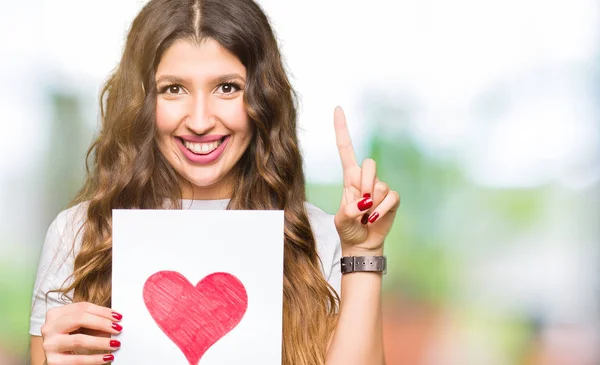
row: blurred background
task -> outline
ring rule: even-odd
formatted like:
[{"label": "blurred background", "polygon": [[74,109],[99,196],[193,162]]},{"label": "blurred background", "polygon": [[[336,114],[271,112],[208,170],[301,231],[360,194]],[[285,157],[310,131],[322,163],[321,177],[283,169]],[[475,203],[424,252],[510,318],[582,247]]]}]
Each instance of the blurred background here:
[{"label": "blurred background", "polygon": [[[341,194],[341,171],[333,130],[333,110],[336,105],[344,106],[359,159],[374,157],[378,163],[378,176],[402,195],[402,207],[386,245],[389,267],[384,283],[386,357],[388,365],[600,365],[599,270],[600,204],[600,3],[592,0],[445,0],[295,1],[261,0],[272,20],[294,85],[301,97],[300,134],[308,182],[308,200],[334,214]],[[32,0],[22,2],[0,1],[1,72],[0,104],[2,132],[0,138],[0,365],[23,365],[27,360],[31,291],[45,232],[52,219],[70,201],[83,179],[85,151],[97,130],[99,90],[110,71],[117,65],[129,25],[145,0]]]}]

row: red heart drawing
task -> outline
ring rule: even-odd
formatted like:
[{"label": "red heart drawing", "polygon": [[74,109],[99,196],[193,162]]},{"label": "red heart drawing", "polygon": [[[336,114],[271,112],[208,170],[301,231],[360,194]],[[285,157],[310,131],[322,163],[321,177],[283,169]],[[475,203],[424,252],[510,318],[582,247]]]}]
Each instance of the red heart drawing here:
[{"label": "red heart drawing", "polygon": [[202,357],[209,348],[238,324],[247,310],[247,294],[244,286],[238,278],[228,273],[220,272],[213,273],[200,280],[195,288],[181,273],[170,271],[161,271],[149,276],[142,291],[145,304],[153,318],[162,330],[182,351],[191,365],[197,365]]}]

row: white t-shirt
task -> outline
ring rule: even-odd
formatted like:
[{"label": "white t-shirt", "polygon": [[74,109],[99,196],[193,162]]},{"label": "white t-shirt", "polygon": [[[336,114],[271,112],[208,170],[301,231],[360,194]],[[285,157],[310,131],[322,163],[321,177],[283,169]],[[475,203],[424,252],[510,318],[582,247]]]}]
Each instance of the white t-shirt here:
[{"label": "white t-shirt", "polygon": [[[45,321],[46,313],[50,308],[57,307],[69,303],[69,299],[58,293],[51,292],[46,296],[48,291],[65,287],[72,282],[69,278],[73,271],[74,260],[81,246],[81,235],[77,233],[85,221],[87,204],[82,203],[59,213],[50,225],[47,232],[40,259],[32,299],[32,309],[29,334],[41,336],[41,327]],[[340,266],[341,252],[340,242],[333,220],[333,215],[327,213],[310,203],[305,203],[310,223],[316,240],[318,254],[321,260],[321,267],[324,277],[340,294],[341,276]],[[210,210],[225,209],[229,201],[227,198],[222,200],[182,200],[183,209],[199,209]]]}]

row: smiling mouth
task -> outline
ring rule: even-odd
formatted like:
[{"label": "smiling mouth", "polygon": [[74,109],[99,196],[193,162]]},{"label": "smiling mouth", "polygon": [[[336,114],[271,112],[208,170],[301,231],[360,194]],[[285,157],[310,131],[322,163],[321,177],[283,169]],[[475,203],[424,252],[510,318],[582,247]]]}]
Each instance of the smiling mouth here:
[{"label": "smiling mouth", "polygon": [[175,137],[180,140],[184,147],[188,149],[191,152],[197,155],[207,155],[211,153],[217,149],[225,140],[229,136],[225,136],[218,140],[211,142],[199,143],[186,141],[179,137]]}]

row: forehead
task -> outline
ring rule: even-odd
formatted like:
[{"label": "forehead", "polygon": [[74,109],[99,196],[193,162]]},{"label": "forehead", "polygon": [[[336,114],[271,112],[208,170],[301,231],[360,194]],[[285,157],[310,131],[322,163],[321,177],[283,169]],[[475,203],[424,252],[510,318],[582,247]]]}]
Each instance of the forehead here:
[{"label": "forehead", "polygon": [[182,39],[176,40],[164,53],[158,65],[156,74],[157,78],[165,74],[184,76],[200,79],[220,74],[231,73],[237,73],[244,77],[246,76],[246,70],[244,66],[237,57],[225,49],[215,40],[207,38],[199,45],[193,42]]}]

